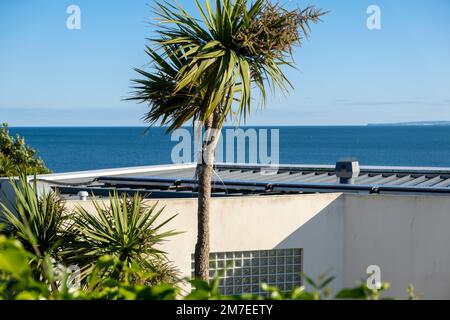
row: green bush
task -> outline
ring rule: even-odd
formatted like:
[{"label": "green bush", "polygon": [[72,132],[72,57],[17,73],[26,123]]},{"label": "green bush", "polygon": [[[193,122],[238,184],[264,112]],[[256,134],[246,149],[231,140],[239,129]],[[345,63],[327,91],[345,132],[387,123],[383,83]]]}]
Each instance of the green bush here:
[{"label": "green bush", "polygon": [[64,202],[53,192],[46,192],[44,189],[38,190],[36,179],[30,184],[27,177],[24,173],[20,173],[20,177],[17,181],[12,179],[10,181],[15,193],[15,201],[9,204],[11,208],[3,203],[0,203],[0,221],[6,222],[2,229],[0,227],[0,232],[13,237],[21,243],[23,248],[33,257],[30,262],[31,272],[34,279],[41,282],[46,283],[56,290],[56,285],[48,274],[50,267],[49,259],[55,262],[60,262],[60,246],[69,242],[70,220],[68,220]]},{"label": "green bush", "polygon": [[177,270],[167,258],[165,253],[156,248],[169,237],[178,234],[173,231],[162,232],[159,230],[176,216],[158,222],[164,208],[158,209],[156,204],[148,208],[139,194],[129,198],[125,193],[121,199],[116,192],[109,197],[109,205],[101,204],[94,197],[93,202],[96,212],[90,213],[80,206],[73,212],[66,211],[65,202],[53,191],[47,191],[39,188],[35,178],[30,184],[26,175],[21,173],[18,180],[9,180],[15,192],[15,202],[6,204],[0,202],[0,222],[4,221],[4,225],[0,232],[21,242],[23,248],[33,257],[30,263],[34,279],[45,282],[55,290],[56,286],[55,280],[46,276],[56,264],[67,265],[75,265],[81,269],[82,281],[85,286],[87,275],[92,274],[97,262],[107,255],[119,260],[114,268],[110,267],[103,270],[103,277],[120,281],[127,277],[126,281],[132,284],[155,284],[163,282],[175,284],[179,282]]},{"label": "green bush", "polygon": [[[32,265],[36,266],[33,262],[34,256],[25,249],[20,241],[13,239],[8,239],[5,235],[0,235],[0,299],[15,299],[20,300],[25,299],[29,300],[46,299],[50,297],[51,292],[46,281],[40,281],[35,279]],[[51,277],[47,273],[46,278]]]},{"label": "green bush", "polygon": [[13,236],[22,242],[26,250],[33,253],[39,252],[39,254],[44,256],[48,255],[55,259],[58,259],[58,249],[62,243],[66,243],[71,224],[68,218],[68,213],[65,207],[65,202],[53,191],[40,190],[35,179],[30,184],[26,175],[21,173],[18,180],[10,180],[15,194],[15,200],[11,205],[12,209],[0,202],[0,213],[3,214],[7,221],[3,232]]},{"label": "green bush", "polygon": [[37,155],[36,150],[26,145],[24,138],[17,135],[14,139],[9,133],[8,126],[5,122],[0,128],[0,176],[18,176],[20,171],[25,170],[30,174],[43,174],[51,172],[45,165],[43,161]]},{"label": "green bush", "polygon": [[[147,206],[139,194],[129,197],[124,193],[121,199],[116,192],[110,196],[109,205],[101,204],[94,197],[93,202],[95,210],[94,215],[81,206],[77,207],[73,216],[74,226],[71,231],[76,241],[64,250],[64,262],[79,265],[85,273],[90,273],[96,262],[106,254],[117,258],[128,268],[138,266],[153,275],[151,283],[155,284],[161,282],[174,283],[178,281],[176,270],[167,259],[165,253],[156,248],[169,237],[176,235],[179,232],[172,231],[160,232],[161,228],[171,221],[175,215],[161,222],[157,222],[165,208],[157,209],[157,203],[152,206]],[[109,276],[119,279],[123,276],[121,270],[115,269]],[[136,278],[133,283],[142,283],[142,279]]]},{"label": "green bush", "polygon": [[[20,241],[0,235],[0,299],[17,300],[56,300],[99,299],[106,300],[167,299],[174,300],[179,294],[180,290],[172,285],[163,284],[151,286],[147,285],[131,285],[130,281],[139,271],[125,265],[117,258],[110,256],[104,256],[97,261],[91,273],[82,287],[71,288],[68,273],[55,278],[56,270],[49,263],[45,281],[36,281],[33,276],[32,263],[33,255],[24,248]],[[124,276],[120,281],[104,276],[110,274],[110,270],[120,268]],[[52,282],[58,285],[53,291],[48,284]]]},{"label": "green bush", "polygon": [[[327,285],[332,282],[332,277],[321,276],[317,283],[308,278],[313,291],[309,292],[303,287],[297,287],[288,292],[282,292],[277,288],[262,283],[261,287],[265,295],[256,295],[248,294],[232,296],[223,296],[218,289],[219,278],[215,279],[209,283],[199,280],[189,280],[193,288],[191,292],[186,295],[181,295],[181,290],[174,285],[162,283],[153,285],[143,284],[133,284],[135,276],[139,274],[145,279],[146,270],[142,270],[142,266],[136,264],[128,265],[116,257],[105,255],[97,260],[90,274],[87,278],[84,287],[71,287],[68,274],[64,274],[55,280],[55,273],[50,264],[47,274],[47,281],[37,281],[32,277],[33,271],[30,262],[33,258],[31,253],[24,249],[20,241],[0,235],[0,299],[9,299],[74,300],[80,299],[125,300],[174,300],[178,299],[193,300],[309,300],[332,299],[331,292]],[[369,289],[363,281],[357,287],[343,290],[335,295],[334,299],[378,300],[383,292],[389,288],[388,284],[384,283],[379,291]],[[119,269],[124,276],[119,280],[108,277],[112,272]],[[58,285],[57,290],[51,290],[47,284],[52,281],[56,281]],[[412,287],[408,287],[409,299],[415,298]]]}]

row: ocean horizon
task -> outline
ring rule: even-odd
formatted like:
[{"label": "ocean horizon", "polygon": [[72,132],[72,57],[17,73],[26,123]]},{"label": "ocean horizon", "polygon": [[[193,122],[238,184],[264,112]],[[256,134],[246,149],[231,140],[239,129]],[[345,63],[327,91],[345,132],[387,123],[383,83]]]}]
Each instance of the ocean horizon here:
[{"label": "ocean horizon", "polygon": [[[351,157],[359,160],[361,165],[396,166],[419,166],[450,167],[450,126],[441,125],[427,126],[359,125],[361,126],[240,126],[242,130],[256,129],[254,130],[267,129],[270,138],[270,130],[279,129],[279,164],[334,164],[338,159]],[[12,135],[19,134],[25,137],[27,143],[37,150],[40,156],[53,172],[65,172],[174,163],[171,158],[172,149],[179,143],[178,139],[172,142],[171,135],[167,135],[164,127],[126,126],[122,127],[9,127]],[[233,126],[227,126],[223,130],[236,128]]]}]

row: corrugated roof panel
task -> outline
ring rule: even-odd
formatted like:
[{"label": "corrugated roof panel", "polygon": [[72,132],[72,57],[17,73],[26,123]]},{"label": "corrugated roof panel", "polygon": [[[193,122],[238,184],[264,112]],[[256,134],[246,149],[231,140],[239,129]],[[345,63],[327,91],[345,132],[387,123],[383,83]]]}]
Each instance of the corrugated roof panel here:
[{"label": "corrugated roof panel", "polygon": [[[300,169],[296,168],[280,168],[280,171],[274,174],[262,174],[261,169],[235,165],[228,165],[223,167],[217,166],[212,180],[219,182],[224,181],[262,182],[270,184],[275,183],[324,184],[339,185],[339,181],[334,172],[328,170],[309,168]],[[450,180],[449,175],[435,175],[431,173],[413,173],[409,174],[402,172],[396,173],[392,170],[384,172],[377,172],[373,169],[372,172],[362,172],[359,177],[355,179],[355,185],[393,186],[406,187],[422,187],[445,188],[450,186]],[[194,179],[195,171],[195,166],[185,168],[151,171],[146,174],[132,174],[127,176],[134,177],[145,177],[183,179]]]},{"label": "corrugated roof panel", "polygon": [[325,174],[321,174],[316,176],[314,179],[309,181],[309,182],[314,183],[337,183],[337,177],[334,175],[330,175],[326,173]]},{"label": "corrugated roof panel", "polygon": [[195,174],[195,170],[191,170],[187,171],[181,171],[177,173],[173,173],[166,175],[154,175],[152,174],[153,177],[169,177],[179,179],[191,179],[193,178]]},{"label": "corrugated roof panel", "polygon": [[415,186],[418,187],[430,187],[435,185],[443,181],[444,179],[441,178],[441,176],[437,176],[433,178],[430,178],[427,180]]},{"label": "corrugated roof panel", "polygon": [[143,174],[130,174],[116,175],[119,177],[123,176],[130,177],[143,177],[147,176],[154,177],[178,177],[178,176],[186,174],[186,172],[194,172],[194,170],[190,169],[178,169],[174,170],[153,171]]},{"label": "corrugated roof panel", "polygon": [[377,185],[381,185],[386,184],[390,182],[394,181],[398,178],[396,174],[394,174],[386,177],[384,176],[380,179],[373,182],[372,183]]},{"label": "corrugated roof panel", "polygon": [[[236,167],[236,169],[228,168],[216,168],[213,179],[219,181],[223,180],[256,182],[279,183],[311,183],[340,184],[335,174],[331,172],[292,171],[284,171],[274,174],[262,174],[259,170]],[[362,173],[355,181],[355,185],[376,185],[399,186],[436,187],[446,187],[450,186],[450,179],[444,179],[440,176],[414,175],[404,175],[380,173],[381,174],[371,173],[372,174]],[[144,176],[153,177],[183,179],[194,179],[195,168],[186,168],[184,169],[157,171],[150,172]],[[138,177],[141,175],[129,175]]]},{"label": "corrugated roof panel", "polygon": [[239,175],[242,171],[237,172],[236,170],[232,171],[233,170],[229,170],[217,171],[216,169],[216,174],[222,179],[226,179],[233,180],[238,177],[240,178],[237,179],[241,180],[242,179]]},{"label": "corrugated roof panel", "polygon": [[[361,173],[354,181],[354,185],[341,184],[336,175],[333,166],[312,166],[288,165],[279,167],[279,171],[273,174],[264,174],[264,166],[250,165],[216,165],[213,177],[215,190],[220,191],[240,193],[241,189],[243,194],[255,192],[265,194],[272,192],[332,192],[395,193],[399,192],[412,193],[433,193],[450,195],[450,168],[411,168],[379,167],[361,167]],[[195,165],[177,165],[175,166],[156,167],[140,168],[133,168],[111,171],[107,174],[101,171],[103,175],[93,176],[97,172],[88,173],[82,183],[85,188],[121,188],[125,186],[130,190],[147,189],[156,191],[159,187],[180,190],[191,190],[195,192],[198,182],[194,179]],[[55,178],[54,185],[79,187],[80,173]],[[52,184],[50,180],[45,182]]]},{"label": "corrugated roof panel", "polygon": [[320,182],[323,183],[327,183],[334,184],[339,183],[337,176],[333,174],[334,175],[330,175],[326,178],[325,178]]},{"label": "corrugated roof panel", "polygon": [[279,182],[304,182],[314,178],[316,175],[316,173],[306,173],[308,174],[300,173],[294,173],[284,178],[278,179],[277,177],[276,181]]},{"label": "corrugated roof panel", "polygon": [[369,175],[366,179],[362,179],[357,182],[357,184],[365,185],[368,184],[372,184],[374,182],[383,178],[383,175],[381,174],[377,175],[373,175],[371,176]]},{"label": "corrugated roof panel", "polygon": [[369,177],[369,174],[361,174],[360,176],[355,179],[355,182],[356,184],[360,184],[360,181],[365,179]]},{"label": "corrugated roof panel", "polygon": [[[271,181],[278,175],[264,175],[259,171],[255,172],[252,170],[250,171],[242,171],[244,172],[237,176],[231,176],[231,179],[235,180],[244,181]],[[230,173],[225,174],[227,175],[222,175],[221,171],[220,173],[219,171],[219,177],[220,175],[221,179],[225,179],[225,177],[229,177]]]},{"label": "corrugated roof panel", "polygon": [[401,184],[401,186],[415,186],[426,181],[427,179],[425,175],[424,176],[420,176],[413,179],[405,183]]},{"label": "corrugated roof panel", "polygon": [[257,173],[255,173],[254,181],[263,182],[282,182],[288,179],[293,175],[288,172],[287,172],[276,174],[262,174],[259,172]]},{"label": "corrugated roof panel", "polygon": [[279,173],[275,175],[264,175],[264,177],[268,177],[269,179],[273,179],[275,181],[280,182],[284,181],[288,178],[292,176],[292,173],[290,172],[282,172],[284,173]]},{"label": "corrugated roof panel", "polygon": [[402,184],[407,182],[413,179],[414,179],[411,175],[407,175],[405,176],[393,181],[386,184],[388,186],[395,186],[402,185]]},{"label": "corrugated roof panel", "polygon": [[327,174],[319,173],[308,173],[308,174],[301,176],[299,180],[295,182],[304,183],[315,183],[323,178],[328,176]]},{"label": "corrugated roof panel", "polygon": [[[258,174],[251,171],[244,171],[242,170],[238,172],[236,171],[232,177],[235,177],[239,179],[240,180],[244,181],[249,178],[253,178],[253,177]],[[219,172],[218,175],[222,177],[221,172]]]},{"label": "corrugated roof panel", "polygon": [[435,188],[444,187],[449,187],[450,185],[450,178],[448,179],[446,179],[441,182],[436,184],[431,187]]}]

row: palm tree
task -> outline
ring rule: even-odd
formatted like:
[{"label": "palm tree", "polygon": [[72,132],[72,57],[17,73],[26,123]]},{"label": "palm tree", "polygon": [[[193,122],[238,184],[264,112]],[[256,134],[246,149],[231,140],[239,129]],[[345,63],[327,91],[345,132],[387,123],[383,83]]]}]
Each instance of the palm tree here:
[{"label": "palm tree", "polygon": [[195,251],[195,276],[205,280],[209,277],[209,224],[211,189],[215,147],[219,137],[219,133],[226,119],[245,121],[253,106],[252,87],[259,93],[261,107],[266,103],[267,91],[286,93],[292,86],[282,70],[283,65],[293,67],[292,54],[293,47],[300,44],[310,33],[310,23],[317,23],[324,12],[314,7],[308,7],[304,9],[288,10],[267,0],[216,0],[214,9],[209,0],[203,6],[196,0],[200,18],[196,19],[177,4],[165,2],[155,4],[154,9],[158,21],[157,38],[151,40],[153,47],[147,46],[146,51],[152,63],[152,71],[135,70],[145,78],[133,80],[135,91],[130,99],[149,104],[149,110],[144,119],[151,124],[159,123],[168,126],[168,132],[178,128],[189,122],[200,121],[205,132],[196,173],[198,180],[198,236]]}]

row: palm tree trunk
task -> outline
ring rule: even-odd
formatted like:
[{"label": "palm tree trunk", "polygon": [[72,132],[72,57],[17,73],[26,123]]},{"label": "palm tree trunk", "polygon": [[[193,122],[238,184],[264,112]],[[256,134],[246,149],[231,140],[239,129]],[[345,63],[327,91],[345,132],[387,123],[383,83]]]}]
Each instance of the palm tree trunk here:
[{"label": "palm tree trunk", "polygon": [[[197,241],[195,249],[195,277],[203,280],[208,281],[209,275],[210,234],[209,225],[211,190],[211,182],[213,173],[214,157],[215,147],[219,138],[216,130],[220,130],[219,125],[219,114],[209,116],[211,117],[205,122],[205,137],[203,140],[201,154],[201,159],[197,165],[198,189],[198,226]],[[211,133],[207,134],[209,130]]]}]

